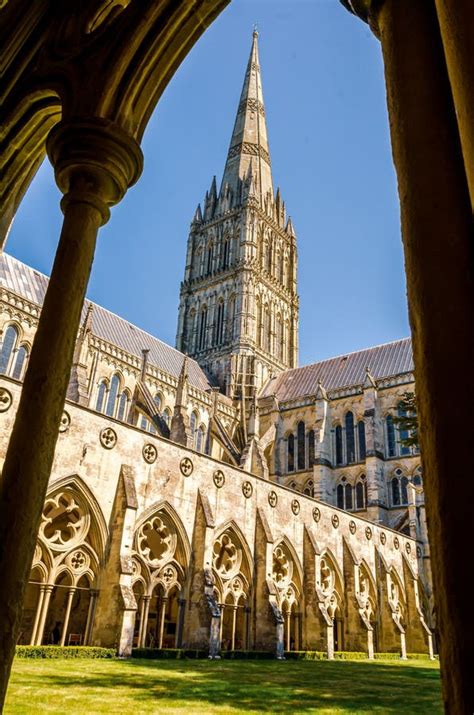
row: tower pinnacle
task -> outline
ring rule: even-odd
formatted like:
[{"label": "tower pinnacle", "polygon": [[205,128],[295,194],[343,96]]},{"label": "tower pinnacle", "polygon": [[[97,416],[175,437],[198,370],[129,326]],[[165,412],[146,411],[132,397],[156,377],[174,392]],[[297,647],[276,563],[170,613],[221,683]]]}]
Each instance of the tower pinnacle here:
[{"label": "tower pinnacle", "polygon": [[268,137],[265,116],[258,48],[258,31],[254,26],[252,44],[234,126],[222,182],[222,189],[227,184],[234,194],[238,195],[241,183],[248,175],[250,167],[256,184],[257,195],[262,206],[269,191],[273,200],[273,185],[269,152]]}]

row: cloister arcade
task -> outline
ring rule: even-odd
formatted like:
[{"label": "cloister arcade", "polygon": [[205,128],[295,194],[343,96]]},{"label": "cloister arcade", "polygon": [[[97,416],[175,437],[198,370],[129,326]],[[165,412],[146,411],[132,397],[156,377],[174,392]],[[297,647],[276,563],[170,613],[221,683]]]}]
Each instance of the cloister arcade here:
[{"label": "cloister arcade", "polygon": [[90,642],[101,563],[104,552],[107,530],[99,508],[93,506],[93,499],[80,479],[72,478],[54,487],[45,501],[25,601],[19,643],[37,645],[44,643],[63,645],[86,645]]}]

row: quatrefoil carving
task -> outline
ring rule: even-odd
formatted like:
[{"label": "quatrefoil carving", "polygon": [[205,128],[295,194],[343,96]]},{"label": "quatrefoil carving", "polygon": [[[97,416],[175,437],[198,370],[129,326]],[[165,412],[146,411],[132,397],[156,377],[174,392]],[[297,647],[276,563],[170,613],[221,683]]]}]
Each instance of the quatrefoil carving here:
[{"label": "quatrefoil carving", "polygon": [[187,477],[191,475],[193,471],[193,463],[190,458],[186,457],[181,460],[180,465],[180,469],[183,475]]},{"label": "quatrefoil carving", "polygon": [[86,536],[90,523],[90,516],[83,513],[80,506],[70,492],[65,491],[47,499],[43,508],[42,521],[40,528],[40,534],[53,549],[61,551],[67,550]]},{"label": "quatrefoil carving", "polygon": [[103,429],[100,433],[100,441],[103,447],[107,449],[113,449],[117,442],[117,434],[111,427]]},{"label": "quatrefoil carving", "polygon": [[246,498],[250,498],[252,495],[253,491],[253,487],[251,483],[252,482],[246,481],[242,484],[242,490],[243,494]]},{"label": "quatrefoil carving", "polygon": [[90,563],[90,559],[88,555],[83,550],[79,549],[68,555],[66,560],[68,564],[72,569],[76,573],[81,573],[87,570]]},{"label": "quatrefoil carving", "polygon": [[268,499],[269,505],[273,508],[275,508],[278,502],[278,497],[275,491],[273,490],[271,491],[270,491],[268,495]]},{"label": "quatrefoil carving", "polygon": [[223,579],[229,579],[239,571],[242,558],[242,552],[240,547],[236,542],[231,533],[227,531],[218,538],[214,544],[213,551],[213,565],[215,569]]},{"label": "quatrefoil carving", "polygon": [[71,421],[70,415],[67,411],[63,411],[60,422],[59,428],[59,432],[62,433],[66,432],[69,428]]},{"label": "quatrefoil carving", "polygon": [[0,387],[0,412],[6,412],[10,407],[12,403],[12,395],[6,388]]},{"label": "quatrefoil carving", "polygon": [[216,487],[219,488],[223,487],[225,482],[225,476],[222,470],[216,470],[213,475],[213,480]]},{"label": "quatrefoil carving", "polygon": [[144,458],[147,463],[152,464],[156,461],[157,457],[157,449],[153,444],[149,443],[144,445],[142,452]]},{"label": "quatrefoil carving", "polygon": [[144,523],[140,528],[138,532],[137,541],[138,550],[149,565],[154,569],[159,567],[172,558],[176,549],[177,539],[175,531],[172,528],[160,515],[156,515]]}]

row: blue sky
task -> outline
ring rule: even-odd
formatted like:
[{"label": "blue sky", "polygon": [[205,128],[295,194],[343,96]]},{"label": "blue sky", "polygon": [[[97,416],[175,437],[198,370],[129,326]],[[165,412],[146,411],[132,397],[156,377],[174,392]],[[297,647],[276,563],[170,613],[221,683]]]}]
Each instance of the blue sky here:
[{"label": "blue sky", "polygon": [[[202,200],[214,173],[220,182],[251,43],[253,24],[258,22],[260,56],[275,187],[279,185],[298,234],[300,314],[300,365],[406,336],[408,327],[396,181],[392,165],[380,46],[366,25],[353,17],[335,0],[234,0],[192,49],[168,86],[148,126],[142,146],[146,165],[140,181],[113,210],[110,222],[100,231],[88,297],[174,345],[180,281],[183,275],[188,228],[197,203]],[[61,224],[59,197],[49,164],[44,162],[17,214],[7,245],[7,251],[46,274],[50,272]]]}]

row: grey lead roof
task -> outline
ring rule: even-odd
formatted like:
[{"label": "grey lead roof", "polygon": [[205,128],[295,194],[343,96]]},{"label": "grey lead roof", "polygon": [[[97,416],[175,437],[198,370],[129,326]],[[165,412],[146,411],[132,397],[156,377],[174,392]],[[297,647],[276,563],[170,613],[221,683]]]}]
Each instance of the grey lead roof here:
[{"label": "grey lead roof", "polygon": [[280,402],[294,399],[305,396],[314,395],[317,391],[319,380],[326,391],[364,384],[366,375],[366,369],[369,368],[371,376],[376,379],[412,372],[414,368],[412,354],[411,338],[405,338],[396,341],[329,359],[299,368],[288,370],[272,379],[264,388],[263,396],[275,395]]},{"label": "grey lead roof", "polygon": [[[92,331],[94,335],[137,357],[142,358],[142,349],[149,348],[149,363],[175,377],[179,377],[184,358],[182,353],[102,307],[93,302],[92,325]],[[0,257],[0,285],[34,303],[41,307],[43,302],[48,283],[47,277],[8,254],[2,253]],[[211,386],[209,380],[196,361],[189,358],[188,363],[189,380],[190,384],[197,388],[205,391]],[[82,319],[84,319],[89,301],[85,302],[83,309]]]}]

